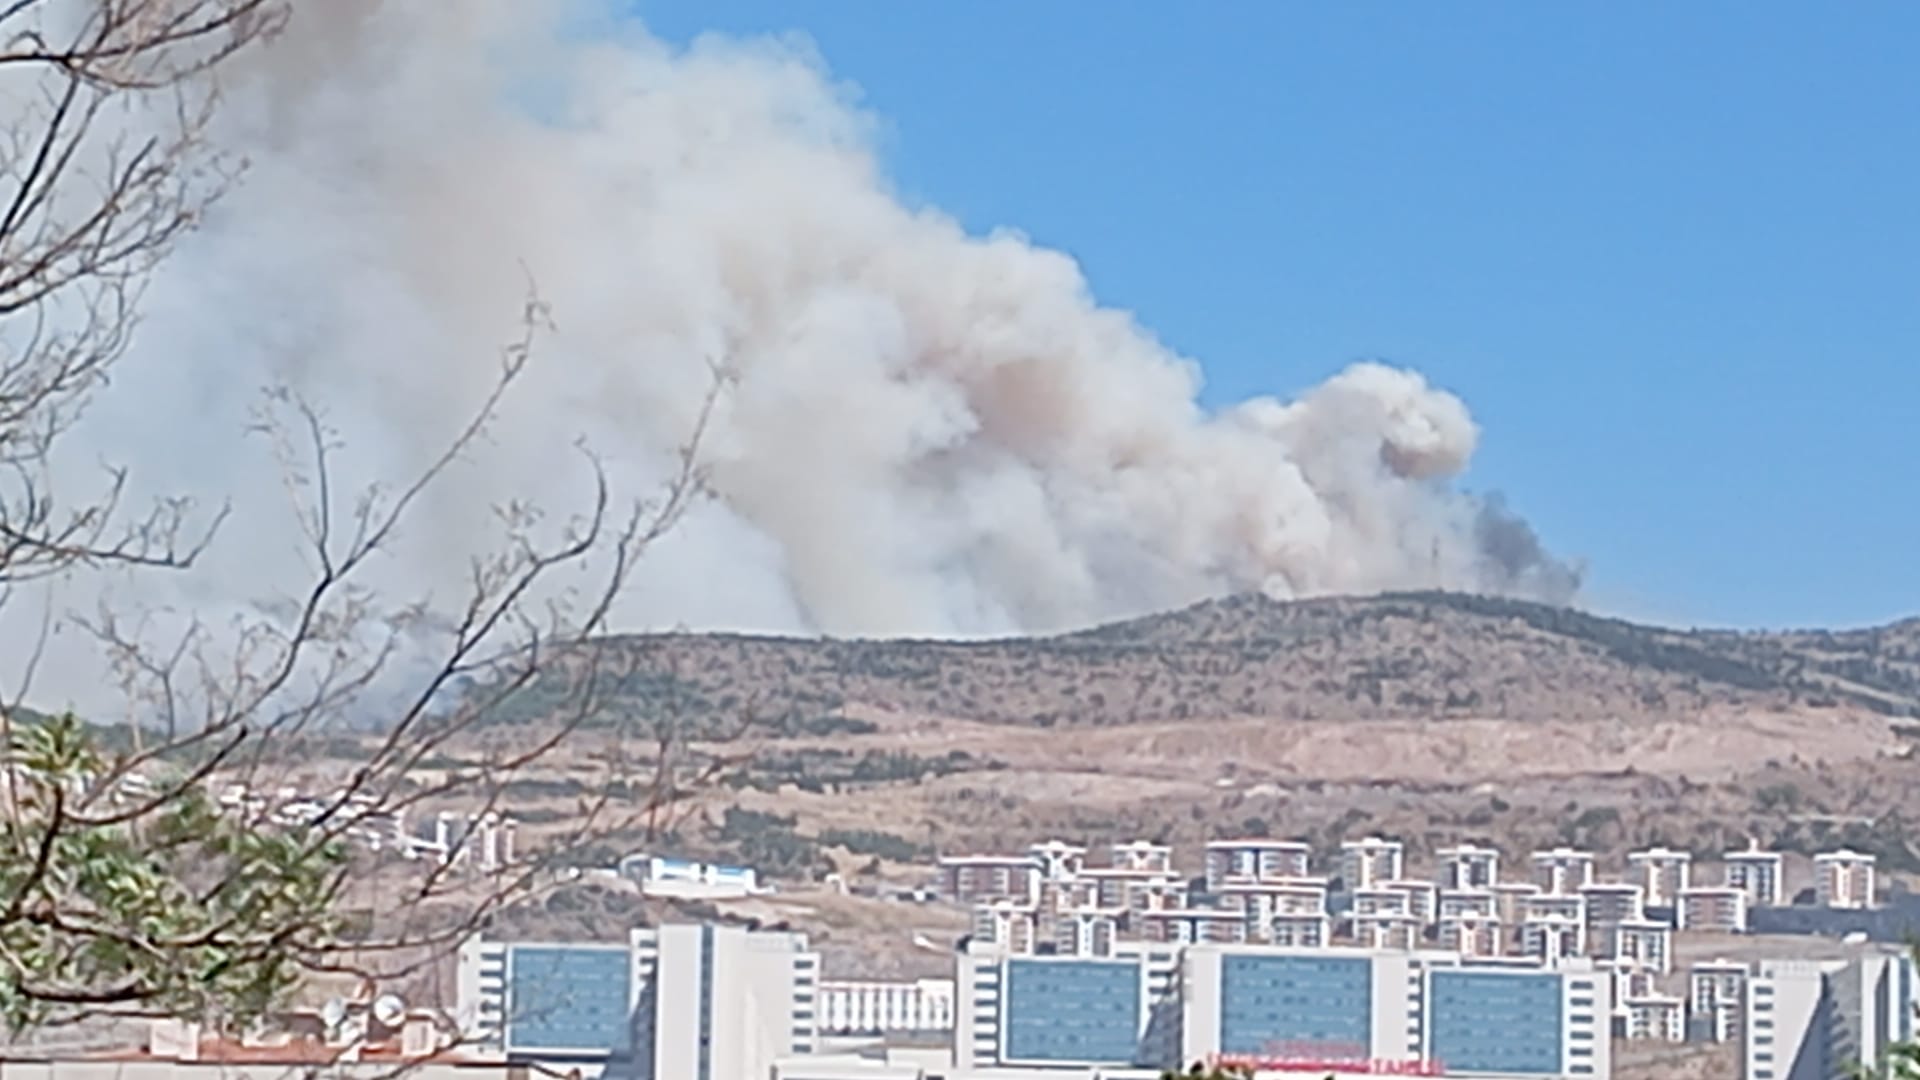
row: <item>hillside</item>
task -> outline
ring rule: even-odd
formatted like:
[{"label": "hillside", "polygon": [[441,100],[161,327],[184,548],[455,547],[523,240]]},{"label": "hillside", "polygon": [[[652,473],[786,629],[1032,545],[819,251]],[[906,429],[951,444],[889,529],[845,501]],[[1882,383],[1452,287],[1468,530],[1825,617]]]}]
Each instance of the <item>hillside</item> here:
[{"label": "hillside", "polygon": [[[911,880],[934,851],[997,850],[1056,834],[1091,842],[1147,836],[1191,846],[1227,830],[1305,837],[1324,850],[1363,830],[1402,836],[1415,854],[1466,839],[1515,849],[1570,842],[1616,856],[1630,846],[1661,842],[1709,855],[1752,838],[1798,853],[1842,843],[1881,854],[1888,872],[1920,871],[1920,784],[1913,783],[1920,710],[1920,621],[1849,632],[1730,633],[1650,627],[1537,605],[1441,593],[1283,602],[1245,595],[1055,638],[985,641],[831,641],[688,634],[608,638],[595,647],[601,704],[582,734],[507,793],[525,822],[561,818],[613,760],[644,777],[662,745],[700,779],[670,842],[679,851],[747,859],[773,875],[874,875]],[[488,739],[535,739],[573,681],[558,670],[507,700]]]},{"label": "hillside", "polygon": [[[1920,619],[1874,630],[1767,634],[1668,630],[1523,602],[1434,593],[1281,602],[1250,594],[1059,637],[984,641],[854,641],[684,634],[607,639],[613,674],[604,720],[648,722],[669,713],[698,730],[717,729],[746,712],[777,724],[814,723],[852,708],[953,717],[991,724],[1080,728],[1243,717],[1309,720],[1457,719],[1563,721],[1672,717],[1730,705],[1771,709],[1849,705],[1890,716],[1920,715]],[[561,687],[551,683],[528,691],[508,709],[513,719],[535,720]]]}]

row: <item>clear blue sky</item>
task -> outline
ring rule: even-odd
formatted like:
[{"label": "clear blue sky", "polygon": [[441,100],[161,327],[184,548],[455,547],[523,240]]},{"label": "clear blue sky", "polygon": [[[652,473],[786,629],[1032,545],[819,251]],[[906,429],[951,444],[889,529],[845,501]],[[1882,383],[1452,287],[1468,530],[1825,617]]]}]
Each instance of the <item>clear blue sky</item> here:
[{"label": "clear blue sky", "polygon": [[1920,613],[1920,14],[1915,3],[1285,3],[1274,0],[1172,4],[1006,0],[894,3],[872,0],[636,0],[642,20],[665,38],[798,31],[885,121],[883,155],[904,194],[945,208],[975,230],[1010,224],[1079,258],[1103,302],[1126,308],[1207,371],[1209,403],[1306,387],[1354,358],[1378,358],[1415,367],[1465,398],[1486,430],[1469,485],[1504,492],[1556,550],[1590,560],[1590,603],[1607,611],[1671,621],[1743,625],[1850,624]]}]

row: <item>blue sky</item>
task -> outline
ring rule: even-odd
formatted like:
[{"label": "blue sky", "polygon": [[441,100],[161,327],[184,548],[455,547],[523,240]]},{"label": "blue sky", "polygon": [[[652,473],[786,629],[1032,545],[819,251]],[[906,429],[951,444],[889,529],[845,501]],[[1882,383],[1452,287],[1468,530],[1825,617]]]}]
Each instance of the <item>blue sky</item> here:
[{"label": "blue sky", "polygon": [[1209,404],[1306,387],[1357,358],[1411,365],[1465,398],[1486,431],[1468,486],[1504,492],[1555,550],[1589,560],[1591,605],[1663,621],[1751,626],[1861,623],[1920,613],[1920,63],[1920,5],[1756,2],[1497,4],[1015,2],[884,3],[869,0],[638,0],[639,15],[659,35],[802,33],[884,122],[882,153],[905,196],[942,207],[976,230],[1009,225],[1079,258],[1102,302],[1125,308],[1207,371]]}]

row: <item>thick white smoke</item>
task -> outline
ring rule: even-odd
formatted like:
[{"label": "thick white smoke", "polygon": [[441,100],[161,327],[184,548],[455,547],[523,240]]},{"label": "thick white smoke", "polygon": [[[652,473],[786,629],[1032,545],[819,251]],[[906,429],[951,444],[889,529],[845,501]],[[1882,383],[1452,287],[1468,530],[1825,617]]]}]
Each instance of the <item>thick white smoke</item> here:
[{"label": "thick white smoke", "polygon": [[647,492],[694,420],[713,361],[737,374],[702,449],[718,496],[657,551],[616,613],[616,627],[705,626],[883,635],[1056,630],[1256,587],[1278,596],[1436,586],[1567,599],[1578,582],[1515,520],[1449,488],[1474,450],[1478,430],[1461,402],[1408,371],[1362,363],[1289,400],[1260,398],[1215,415],[1195,404],[1200,372],[1121,312],[1098,306],[1073,260],[1014,235],[970,236],[941,213],[906,206],[891,193],[868,138],[869,119],[799,46],[716,40],[675,51],[628,21],[518,0],[314,0],[299,7],[288,35],[231,73],[219,136],[251,160],[244,183],[161,272],[137,346],[87,429],[102,455],[128,462],[149,489],[233,497],[237,516],[201,572],[160,584],[200,610],[243,605],[301,578],[274,474],[238,434],[260,386],[288,381],[326,405],[359,476],[400,474],[455,428],[494,378],[531,274],[556,319],[484,454],[452,475],[386,576],[425,587],[456,584],[496,502],[522,496],[565,510],[586,496],[576,439],[606,455],[623,496]]}]

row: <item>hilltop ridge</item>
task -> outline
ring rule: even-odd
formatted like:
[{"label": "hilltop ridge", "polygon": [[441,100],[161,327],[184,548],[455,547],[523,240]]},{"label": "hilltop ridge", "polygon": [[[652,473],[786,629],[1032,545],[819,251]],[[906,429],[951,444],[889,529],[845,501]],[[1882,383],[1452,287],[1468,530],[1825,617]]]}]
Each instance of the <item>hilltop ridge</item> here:
[{"label": "hilltop ridge", "polygon": [[[643,719],[667,708],[694,723],[747,707],[778,716],[835,714],[852,707],[1019,726],[1096,727],[1216,718],[1365,721],[1386,719],[1605,720],[1686,716],[1728,706],[1774,709],[1849,707],[1887,716],[1920,715],[1920,618],[1869,630],[1761,632],[1667,629],[1529,602],[1450,593],[1400,593],[1290,601],[1249,594],[1202,602],[1184,609],[1049,637],[951,641],[820,639],[688,633],[608,637],[595,646],[616,661],[606,720]],[[508,709],[515,720],[533,720],[556,687],[532,687]]]}]

